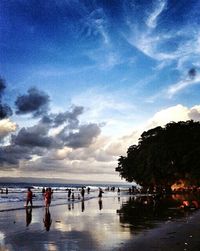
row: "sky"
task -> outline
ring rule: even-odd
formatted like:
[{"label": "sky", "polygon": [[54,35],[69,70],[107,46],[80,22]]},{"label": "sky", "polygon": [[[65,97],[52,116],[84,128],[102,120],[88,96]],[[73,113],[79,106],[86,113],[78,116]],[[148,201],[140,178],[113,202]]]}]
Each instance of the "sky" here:
[{"label": "sky", "polygon": [[59,179],[84,182],[123,182],[115,170],[119,156],[124,156],[129,146],[136,144],[142,132],[157,126],[162,126],[172,121],[200,120],[200,0],[98,0],[47,0],[0,0],[0,164],[0,177],[7,177]]}]

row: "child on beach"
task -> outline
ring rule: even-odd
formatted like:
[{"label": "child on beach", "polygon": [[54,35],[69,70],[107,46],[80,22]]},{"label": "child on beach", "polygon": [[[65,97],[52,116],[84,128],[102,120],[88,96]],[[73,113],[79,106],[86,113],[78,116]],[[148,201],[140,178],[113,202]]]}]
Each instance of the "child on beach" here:
[{"label": "child on beach", "polygon": [[32,199],[33,195],[31,189],[32,188],[28,188],[27,194],[26,205],[27,207],[30,201],[30,203],[31,207],[32,205]]}]

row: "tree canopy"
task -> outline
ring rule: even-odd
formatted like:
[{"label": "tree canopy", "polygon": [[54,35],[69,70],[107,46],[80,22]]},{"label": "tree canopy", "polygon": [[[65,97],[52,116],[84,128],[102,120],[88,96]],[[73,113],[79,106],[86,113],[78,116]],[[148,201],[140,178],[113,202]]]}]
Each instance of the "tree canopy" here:
[{"label": "tree canopy", "polygon": [[127,152],[127,156],[120,156],[116,170],[120,175],[123,178],[130,182],[134,181],[143,186],[164,186],[162,187],[170,186],[181,179],[186,180],[191,184],[200,185],[200,122],[194,122],[193,119],[185,122],[181,121],[177,123],[173,122],[167,123],[163,129],[161,126],[143,132],[139,140],[138,145],[133,145],[128,148]]}]

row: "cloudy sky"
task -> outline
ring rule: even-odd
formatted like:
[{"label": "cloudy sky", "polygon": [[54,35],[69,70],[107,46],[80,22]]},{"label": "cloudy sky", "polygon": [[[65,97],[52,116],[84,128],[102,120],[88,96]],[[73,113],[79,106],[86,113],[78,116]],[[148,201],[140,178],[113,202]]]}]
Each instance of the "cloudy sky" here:
[{"label": "cloudy sky", "polygon": [[121,180],[115,170],[118,157],[125,154],[128,146],[136,143],[142,132],[158,125],[164,125],[169,122],[192,119],[200,121],[200,0],[146,0],[142,1],[138,0],[47,0],[0,0],[0,144],[0,177],[21,177],[64,178],[69,180],[92,181],[113,181],[117,182]]}]

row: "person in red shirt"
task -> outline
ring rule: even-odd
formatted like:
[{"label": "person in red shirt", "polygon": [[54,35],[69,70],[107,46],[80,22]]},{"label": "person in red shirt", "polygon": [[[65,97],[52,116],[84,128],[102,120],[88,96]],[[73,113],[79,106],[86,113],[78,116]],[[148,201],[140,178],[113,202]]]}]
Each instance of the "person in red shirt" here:
[{"label": "person in red shirt", "polygon": [[31,188],[28,188],[27,195],[26,205],[27,207],[30,201],[30,205],[32,206],[32,197],[33,197],[32,193]]},{"label": "person in red shirt", "polygon": [[47,188],[45,194],[44,198],[45,196],[45,207],[49,208],[48,207],[50,206],[51,202],[52,193],[53,193],[51,189],[52,188]]}]

